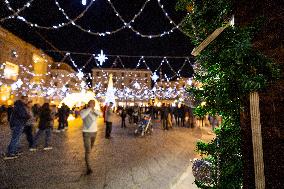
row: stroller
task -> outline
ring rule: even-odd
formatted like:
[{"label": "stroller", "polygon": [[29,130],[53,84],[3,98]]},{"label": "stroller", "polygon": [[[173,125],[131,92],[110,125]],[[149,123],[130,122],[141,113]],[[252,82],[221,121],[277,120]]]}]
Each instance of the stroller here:
[{"label": "stroller", "polygon": [[142,120],[138,123],[138,127],[136,128],[134,133],[135,135],[139,135],[144,136],[145,134],[149,134],[151,135],[153,131],[152,123],[151,121],[151,117],[148,115],[144,115]]}]

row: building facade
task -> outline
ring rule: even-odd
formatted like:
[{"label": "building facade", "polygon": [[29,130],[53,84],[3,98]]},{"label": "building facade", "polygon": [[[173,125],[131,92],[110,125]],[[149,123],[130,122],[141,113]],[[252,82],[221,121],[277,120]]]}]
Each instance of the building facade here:
[{"label": "building facade", "polygon": [[92,69],[93,78],[92,83],[94,88],[100,88],[100,90],[105,90],[107,89],[108,79],[110,74],[112,74],[114,87],[117,89],[122,89],[126,87],[129,88],[134,88],[138,85],[135,83],[139,83],[140,87],[146,86],[145,87],[151,88],[151,72],[150,70],[142,69],[125,69],[111,68],[107,68],[101,69],[96,68]]},{"label": "building facade", "polygon": [[145,97],[144,92],[151,89],[151,76],[152,72],[150,70],[142,69],[128,69],[108,68],[100,69],[96,68],[92,70],[93,78],[92,83],[95,94],[102,94],[102,98],[99,100],[104,101],[103,97],[108,87],[109,77],[112,73],[113,82],[113,86],[115,89],[116,101],[119,106],[125,106],[129,105],[131,106],[135,104],[143,105],[148,103],[148,98]]},{"label": "building facade", "polygon": [[76,93],[80,91],[81,91],[82,86],[81,82],[84,81],[79,79],[76,75],[76,73],[73,68],[69,65],[63,62],[54,62],[51,67],[50,73],[48,79],[49,84],[51,89],[53,89],[53,90],[50,94],[50,99],[52,103],[58,105],[67,92],[68,93]]},{"label": "building facade", "polygon": [[7,105],[12,104],[15,99],[20,95],[33,95],[40,98],[31,98],[36,103],[42,103],[43,99],[38,96],[42,96],[41,95],[39,90],[37,90],[38,86],[43,86],[47,85],[45,81],[50,70],[50,66],[53,61],[47,54],[28,43],[22,40],[8,31],[0,27],[0,104],[4,104]]}]

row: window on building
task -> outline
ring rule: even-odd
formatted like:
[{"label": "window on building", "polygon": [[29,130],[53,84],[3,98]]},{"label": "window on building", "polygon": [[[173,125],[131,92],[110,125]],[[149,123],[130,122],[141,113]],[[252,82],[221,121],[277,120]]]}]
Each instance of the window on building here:
[{"label": "window on building", "polygon": [[4,71],[4,75],[5,79],[10,79],[16,81],[18,77],[19,71],[19,66],[15,64],[8,62],[6,62],[5,65]]},{"label": "window on building", "polygon": [[148,77],[148,75],[149,74],[145,73],[145,77]]},{"label": "window on building", "polygon": [[121,75],[123,78],[125,74],[123,73],[121,73]]},{"label": "window on building", "polygon": [[137,77],[140,77],[142,75],[139,73],[138,72]]},{"label": "window on building", "polygon": [[98,70],[96,73],[96,76],[100,76],[100,72]]},{"label": "window on building", "polygon": [[34,76],[34,81],[38,83],[39,83],[42,78],[47,72],[47,63],[44,58],[43,58],[40,56],[36,54],[33,54],[33,58],[32,56],[33,62],[33,66],[34,74],[36,74],[36,76]]}]

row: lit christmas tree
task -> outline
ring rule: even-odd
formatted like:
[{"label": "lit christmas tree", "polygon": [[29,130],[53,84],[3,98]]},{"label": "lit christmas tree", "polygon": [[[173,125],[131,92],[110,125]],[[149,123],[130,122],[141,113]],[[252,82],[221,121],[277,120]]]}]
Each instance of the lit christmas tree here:
[{"label": "lit christmas tree", "polygon": [[109,79],[107,91],[105,97],[105,104],[110,104],[108,103],[113,102],[114,106],[115,104],[115,97],[114,93],[115,95],[115,90],[113,86],[113,81],[112,74],[110,74],[109,77]]}]

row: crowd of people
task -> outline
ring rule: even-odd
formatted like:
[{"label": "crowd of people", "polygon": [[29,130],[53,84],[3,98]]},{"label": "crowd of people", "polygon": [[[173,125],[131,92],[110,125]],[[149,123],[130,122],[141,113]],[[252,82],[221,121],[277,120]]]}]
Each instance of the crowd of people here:
[{"label": "crowd of people", "polygon": [[[50,142],[52,131],[54,127],[54,119],[58,118],[59,125],[56,132],[60,132],[65,131],[68,127],[68,123],[67,119],[71,110],[64,103],[59,109],[54,105],[50,105],[49,103],[45,103],[41,106],[37,104],[33,104],[29,101],[27,96],[22,96],[19,100],[15,101],[14,106],[10,106],[6,107],[2,105],[0,110],[1,118],[1,124],[5,124],[7,122],[10,127],[11,131],[11,139],[7,149],[4,159],[14,159],[18,157],[22,154],[22,152],[19,146],[20,137],[25,133],[29,148],[30,151],[37,151],[38,142],[42,135],[46,136],[43,150],[51,150],[52,148]],[[4,120],[6,116],[6,121]]]},{"label": "crowd of people", "polygon": [[[104,117],[105,127],[105,139],[111,139],[112,126],[116,115],[121,116],[121,128],[126,128],[128,124],[138,125],[138,123],[145,115],[152,120],[160,123],[162,129],[166,131],[174,127],[184,127],[191,128],[195,127],[195,118],[193,114],[192,108],[183,105],[173,107],[169,104],[163,103],[161,107],[157,107],[150,104],[146,107],[140,107],[136,104],[132,107],[117,107],[115,112],[111,101],[107,106],[101,107],[101,111],[95,109],[96,105],[94,100],[89,101],[89,103],[83,107],[70,109],[67,105],[63,104],[58,109],[55,105],[51,105],[48,103],[44,103],[41,107],[37,104],[33,105],[31,101],[29,101],[27,96],[22,96],[19,100],[15,101],[14,106],[2,106],[0,109],[1,119],[0,121],[3,122],[2,118],[6,116],[1,115],[5,112],[11,131],[11,139],[7,149],[4,159],[14,159],[19,157],[22,152],[19,146],[20,138],[22,134],[25,134],[27,139],[30,151],[37,151],[39,140],[43,135],[45,137],[43,150],[52,150],[51,141],[52,130],[55,132],[63,132],[68,129],[68,117],[71,112],[75,113],[75,117],[80,116],[83,121],[83,125],[82,129],[85,152],[85,160],[88,174],[92,173],[89,156],[94,144],[97,132],[97,117]],[[209,125],[210,123],[214,129],[219,124],[218,119],[214,116],[208,116]],[[58,118],[58,126],[56,130],[54,127],[54,120]],[[127,125],[126,123],[126,119],[128,119]]]},{"label": "crowd of people", "polygon": [[129,124],[133,124],[131,123],[137,124],[144,114],[149,114],[152,120],[156,120],[160,119],[161,123],[162,129],[167,130],[168,130],[174,126],[174,125],[178,127],[194,127],[194,118],[192,108],[189,107],[184,105],[174,107],[169,104],[167,104],[163,103],[161,107],[154,106],[150,104],[148,106],[140,107],[136,104],[132,107],[131,106],[123,107],[118,107],[118,111],[120,116],[121,116],[121,126],[122,128],[126,127],[125,121],[127,116]]}]

